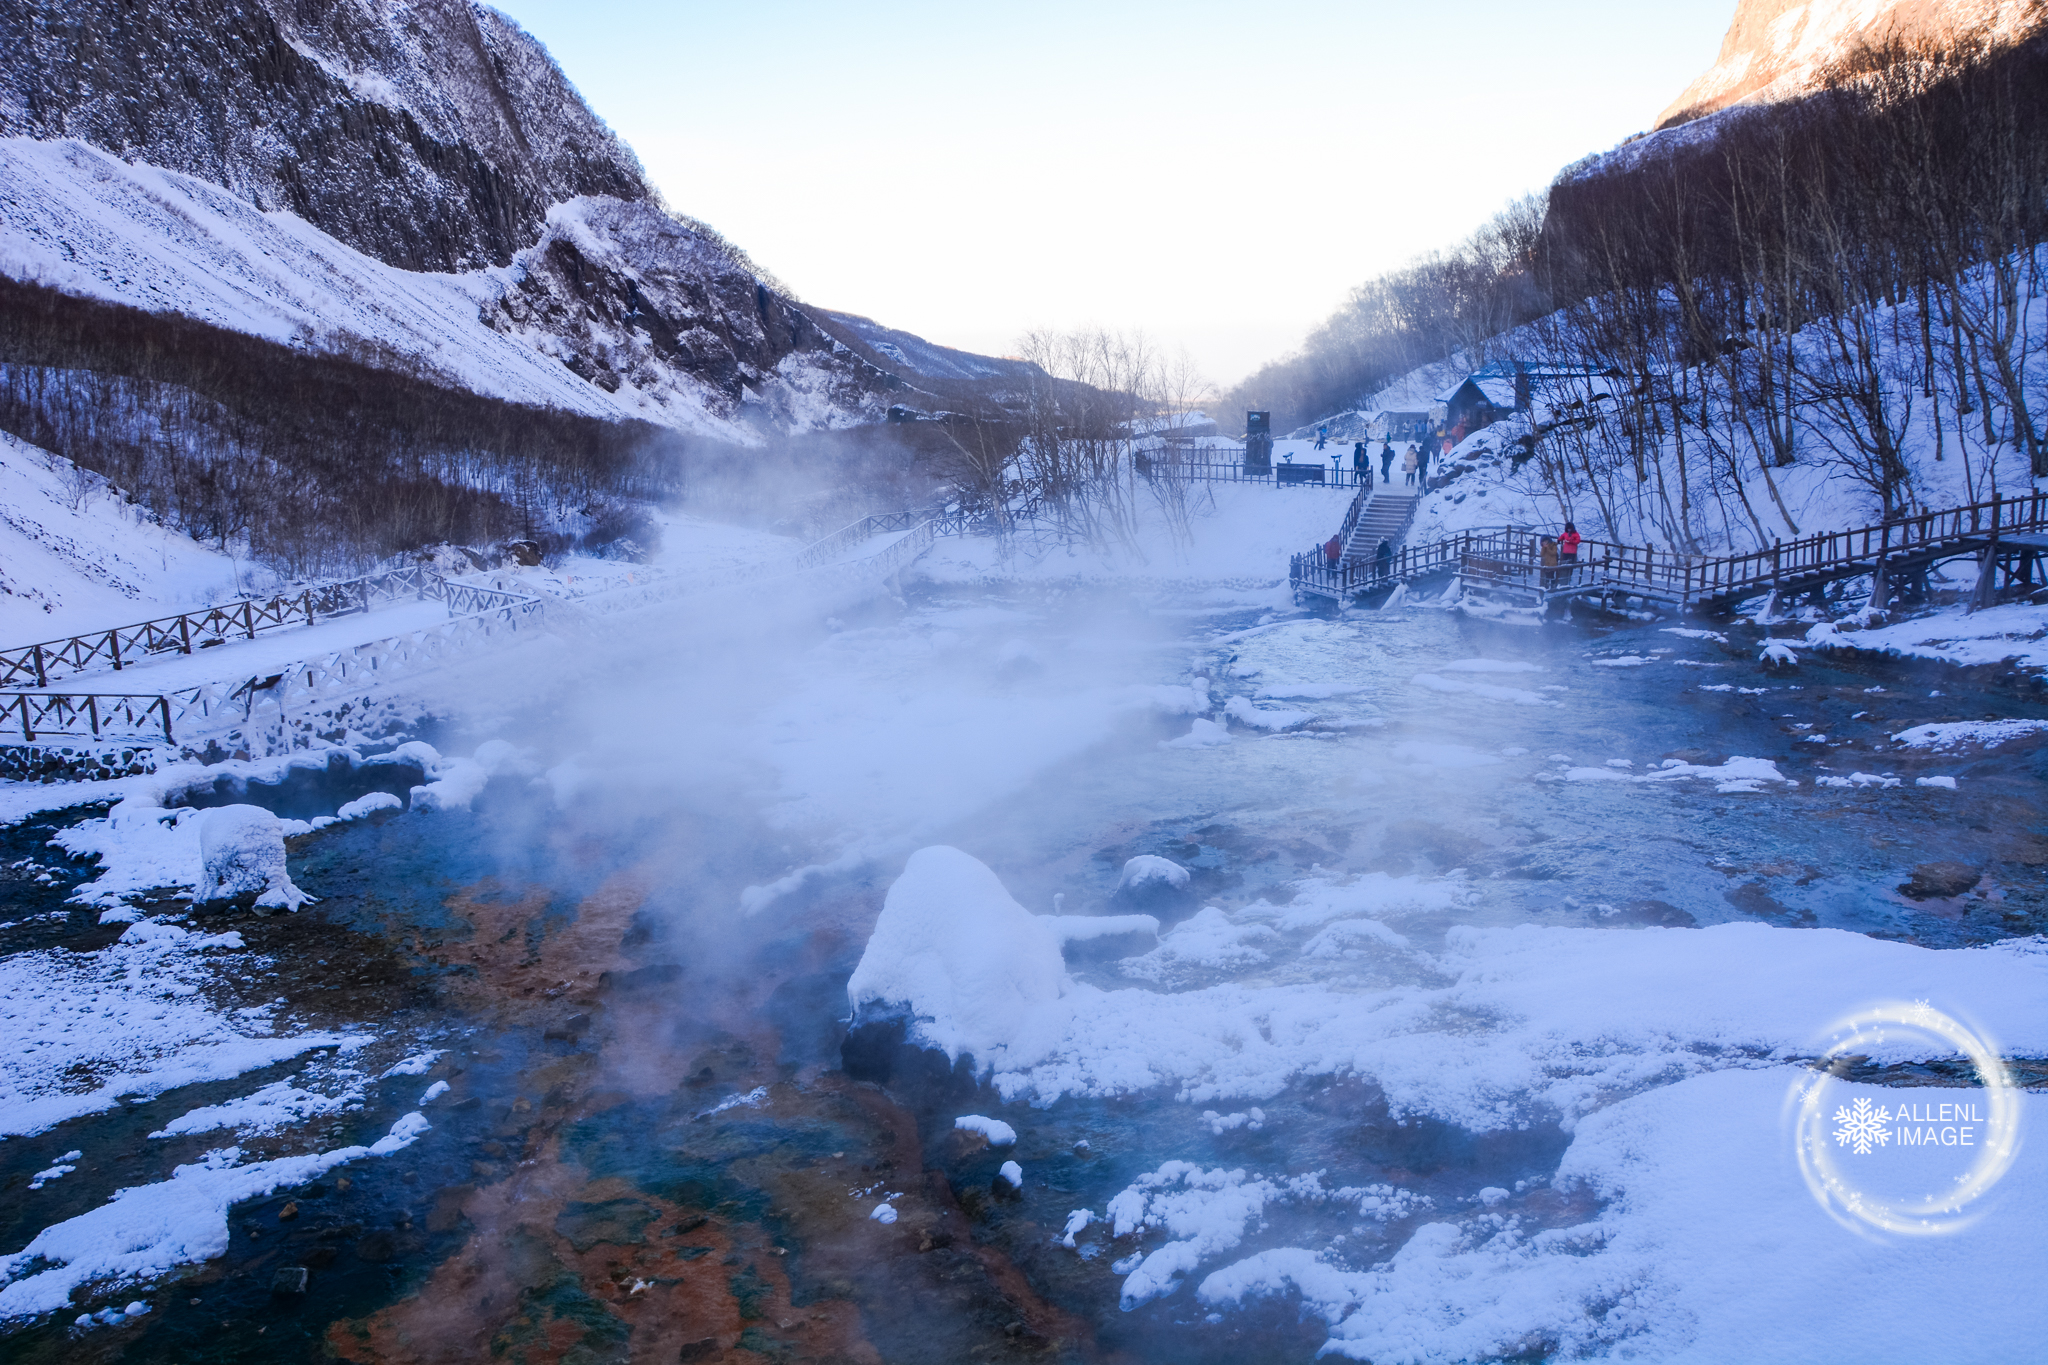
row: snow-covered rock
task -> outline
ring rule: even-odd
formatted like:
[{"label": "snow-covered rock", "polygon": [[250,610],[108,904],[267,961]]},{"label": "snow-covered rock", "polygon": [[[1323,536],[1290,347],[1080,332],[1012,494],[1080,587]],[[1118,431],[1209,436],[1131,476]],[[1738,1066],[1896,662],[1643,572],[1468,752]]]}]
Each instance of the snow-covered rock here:
[{"label": "snow-covered rock", "polygon": [[990,1146],[1013,1146],[1017,1140],[1017,1134],[1013,1126],[1004,1121],[980,1115],[966,1115],[955,1118],[955,1129],[980,1133],[988,1140]]},{"label": "snow-covered rock", "polygon": [[1161,885],[1178,890],[1186,887],[1192,877],[1188,869],[1165,858],[1155,855],[1139,855],[1125,861],[1116,890],[1121,892]]},{"label": "snow-covered rock", "polygon": [[1059,939],[1045,921],[1016,903],[990,868],[958,849],[938,845],[915,852],[889,891],[871,939],[847,986],[856,1022],[896,1016],[909,1019],[911,1039],[956,1057],[964,1053],[980,1055],[1014,1037],[1035,1008],[1060,998],[1066,979]]},{"label": "snow-covered rock", "polygon": [[293,910],[314,899],[291,883],[287,869],[283,827],[277,816],[262,807],[237,804],[202,811],[197,820],[203,876],[197,900],[222,900],[253,892],[258,893],[256,903],[260,908]]}]

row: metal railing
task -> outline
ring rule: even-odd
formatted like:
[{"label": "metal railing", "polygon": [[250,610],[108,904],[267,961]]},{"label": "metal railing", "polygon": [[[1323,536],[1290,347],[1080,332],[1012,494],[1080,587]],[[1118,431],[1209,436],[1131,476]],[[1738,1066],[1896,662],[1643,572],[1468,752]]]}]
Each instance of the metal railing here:
[{"label": "metal railing", "polygon": [[1241,453],[1229,447],[1195,447],[1182,449],[1170,448],[1162,452],[1141,451],[1132,460],[1141,477],[1263,484],[1281,487],[1315,486],[1328,488],[1373,486],[1373,472],[1370,466],[1361,470],[1348,467],[1348,451],[1335,461],[1291,463],[1283,459],[1262,468],[1248,468]]}]

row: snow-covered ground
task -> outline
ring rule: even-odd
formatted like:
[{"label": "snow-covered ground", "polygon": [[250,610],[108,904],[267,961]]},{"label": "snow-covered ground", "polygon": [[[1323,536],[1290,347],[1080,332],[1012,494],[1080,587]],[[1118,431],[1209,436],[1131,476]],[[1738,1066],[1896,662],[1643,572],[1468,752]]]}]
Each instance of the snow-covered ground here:
[{"label": "snow-covered ground", "polygon": [[[1543,1217],[1527,1187],[1486,1189],[1461,1207],[1437,1209],[1396,1187],[1325,1188],[1321,1174],[1223,1170],[1172,1160],[1068,1226],[1108,1225],[1127,1310],[1178,1293],[1225,1315],[1267,1295],[1293,1296],[1330,1326],[1328,1353],[1385,1363],[1488,1358],[1544,1343],[1545,1354],[1709,1361],[2008,1359],[2028,1355],[2047,1321],[2029,1284],[2048,1242],[2048,1157],[2028,1146],[1977,1223],[1935,1244],[1881,1246],[1846,1229],[1804,1188],[1784,1115],[1815,1074],[1800,1062],[1826,1048],[1815,1027],[1886,1000],[1936,1001],[1966,1011],[2006,1049],[2033,1056],[2048,1048],[2048,945],[2037,939],[1946,953],[1834,931],[1731,924],[1700,931],[1455,927],[1433,953],[1403,934],[1458,900],[1457,884],[1379,875],[1303,880],[1288,903],[1206,910],[1166,934],[1159,949],[1122,966],[1147,986],[1107,990],[1063,975],[1052,929],[1020,908],[990,871],[960,851],[937,847],[909,859],[848,989],[858,1016],[907,1008],[915,1035],[951,1054],[971,1053],[1002,1095],[1049,1107],[1065,1096],[1169,1095],[1236,1113],[1204,1115],[1221,1132],[1305,1077],[1361,1077],[1381,1089],[1395,1118],[1430,1117],[1482,1134],[1558,1122],[1571,1142],[1548,1190],[1592,1194],[1600,1205],[1575,1222]],[[1359,1264],[1345,1255],[1343,1232],[1359,1220],[1432,1213],[1389,1260]],[[1321,1212],[1312,1244],[1243,1250],[1280,1206]],[[1940,1183],[1959,1170],[1954,1147],[1897,1154],[1892,1181]],[[1974,1304],[1969,1350],[1952,1353],[1954,1317],[1924,1311],[1928,1285],[1948,1304]],[[1903,1029],[1867,1050],[1878,1065],[1939,1056]],[[1828,1102],[1901,1098],[1878,1086],[1841,1086]],[[2024,1098],[2026,1124],[2048,1118],[2039,1097]],[[1155,970],[1162,955],[1183,963],[1180,977]],[[1855,1311],[1815,1316],[1820,1297]]]},{"label": "snow-covered ground", "polygon": [[121,625],[233,599],[272,584],[274,576],[256,566],[206,548],[150,519],[141,508],[111,494],[104,479],[0,432],[0,642],[13,646]]},{"label": "snow-covered ground", "polygon": [[1881,654],[1939,660],[1964,666],[2009,663],[2028,668],[2048,669],[2048,606],[2014,603],[1969,613],[1959,606],[1894,624],[1856,629],[1856,622],[1815,624],[1807,633],[1806,643],[1819,648],[1869,651]]}]

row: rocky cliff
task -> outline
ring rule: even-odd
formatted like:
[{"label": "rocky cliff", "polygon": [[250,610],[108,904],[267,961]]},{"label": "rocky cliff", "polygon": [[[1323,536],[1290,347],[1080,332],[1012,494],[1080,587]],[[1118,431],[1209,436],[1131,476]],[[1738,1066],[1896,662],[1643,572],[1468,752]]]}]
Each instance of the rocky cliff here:
[{"label": "rocky cliff", "polygon": [[1893,40],[1951,43],[1977,41],[2001,44],[2016,41],[2048,22],[2048,0],[1785,0],[1740,0],[1715,64],[1689,86],[1657,117],[1659,129],[1706,115],[1736,102],[1788,99],[1811,90],[1817,74],[1863,47]]},{"label": "rocky cliff", "polygon": [[504,262],[536,240],[550,204],[584,194],[643,200],[652,194],[632,153],[594,116],[539,44],[494,10],[462,0],[425,0],[402,5],[353,0],[9,0],[0,6],[0,135],[80,139],[128,159],[172,169],[221,185],[265,210],[285,209],[383,262],[419,271],[459,271]]},{"label": "rocky cliff", "polygon": [[[263,336],[277,317],[304,313],[298,346],[373,358],[511,401],[636,417],[749,442],[765,429],[804,430],[879,420],[904,384],[891,361],[833,323],[822,326],[717,235],[664,209],[631,151],[591,111],[544,49],[502,14],[463,0],[0,0],[0,138],[12,138],[13,193],[0,193],[0,265],[11,274],[121,304],[182,312]],[[512,378],[479,386],[464,377],[462,331],[477,324],[510,338],[589,388],[565,400],[552,381]],[[257,211],[286,211],[404,279],[224,203],[148,166],[220,187]],[[473,298],[466,324],[416,325],[419,298]],[[195,307],[229,277],[263,281],[231,306]],[[350,306],[337,310],[308,276],[344,284]],[[79,142],[135,167],[95,166]],[[150,289],[141,288],[135,263],[147,260]]]}]

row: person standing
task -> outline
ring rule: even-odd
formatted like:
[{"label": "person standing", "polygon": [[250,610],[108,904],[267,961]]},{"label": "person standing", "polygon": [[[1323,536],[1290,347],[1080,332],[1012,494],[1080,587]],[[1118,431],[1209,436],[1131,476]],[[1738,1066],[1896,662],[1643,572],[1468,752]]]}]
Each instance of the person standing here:
[{"label": "person standing", "polygon": [[1406,486],[1414,487],[1416,483],[1416,473],[1418,466],[1418,456],[1416,447],[1412,443],[1407,449],[1403,458],[1404,481]]},{"label": "person standing", "polygon": [[1542,588],[1547,591],[1557,586],[1559,555],[1558,541],[1548,535],[1541,537],[1539,554],[1541,566],[1540,581]]},{"label": "person standing", "polygon": [[1388,576],[1392,568],[1394,554],[1389,540],[1381,539],[1376,550],[1374,559],[1376,576],[1383,578]]},{"label": "person standing", "polygon": [[1422,488],[1427,491],[1428,485],[1428,471],[1433,451],[1428,450],[1426,443],[1418,454],[1418,471]]},{"label": "person standing", "polygon": [[1327,437],[1328,429],[1326,425],[1318,426],[1315,448],[1319,452],[1326,448]]},{"label": "person standing", "polygon": [[1342,552],[1342,543],[1339,537],[1333,535],[1322,547],[1326,562],[1326,567],[1332,571],[1336,571]]},{"label": "person standing", "polygon": [[1566,571],[1564,577],[1569,582],[1571,575],[1571,571],[1575,569],[1579,547],[1582,539],[1572,522],[1568,520],[1564,524],[1564,530],[1559,539],[1559,555],[1561,568]]},{"label": "person standing", "polygon": [[1369,460],[1365,441],[1359,441],[1354,444],[1353,459],[1354,482],[1363,487],[1367,479]]},{"label": "person standing", "polygon": [[1380,479],[1383,484],[1390,483],[1392,465],[1395,455],[1389,436],[1385,441],[1380,455],[1381,467]]}]

